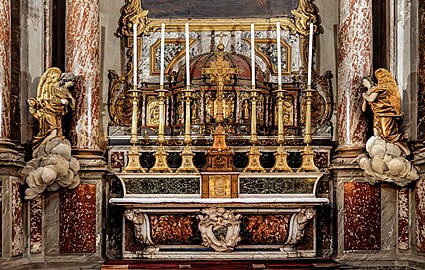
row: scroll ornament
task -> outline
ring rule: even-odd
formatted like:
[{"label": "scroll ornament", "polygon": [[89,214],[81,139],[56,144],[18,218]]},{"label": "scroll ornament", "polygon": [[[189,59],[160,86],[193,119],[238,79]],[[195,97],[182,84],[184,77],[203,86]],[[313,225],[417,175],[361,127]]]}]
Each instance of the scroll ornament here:
[{"label": "scroll ornament", "polygon": [[373,127],[374,135],[367,141],[366,148],[368,155],[364,154],[359,155],[357,159],[361,168],[363,169],[368,178],[369,182],[374,183],[382,181],[392,182],[400,186],[405,186],[415,180],[419,179],[418,171],[406,157],[411,154],[407,142],[407,136],[398,131],[402,120],[401,105],[401,100],[399,90],[396,81],[388,70],[381,68],[375,71],[375,76],[378,82],[376,87],[370,79],[363,79],[363,85],[367,90],[363,95],[363,103],[362,110],[365,112],[368,104],[373,113]]},{"label": "scroll ornament", "polygon": [[202,246],[210,247],[219,252],[227,252],[232,251],[241,239],[239,235],[240,227],[240,222],[241,214],[234,215],[234,211],[221,208],[212,207],[207,209],[202,210],[203,215],[198,215],[198,219],[200,220],[198,227],[201,233],[202,239],[203,241]]},{"label": "scroll ornament", "polygon": [[50,68],[42,76],[38,84],[37,93],[37,97],[28,99],[29,110],[34,117],[38,120],[39,126],[39,132],[33,139],[33,151],[32,158],[26,165],[21,172],[28,186],[25,192],[25,199],[29,200],[37,197],[46,189],[49,191],[54,191],[61,187],[75,188],[80,184],[80,178],[78,172],[80,168],[79,161],[75,158],[71,156],[71,143],[63,136],[62,119],[69,111],[75,109],[75,100],[68,89],[75,83],[75,76],[71,73],[63,73],[57,68]]}]

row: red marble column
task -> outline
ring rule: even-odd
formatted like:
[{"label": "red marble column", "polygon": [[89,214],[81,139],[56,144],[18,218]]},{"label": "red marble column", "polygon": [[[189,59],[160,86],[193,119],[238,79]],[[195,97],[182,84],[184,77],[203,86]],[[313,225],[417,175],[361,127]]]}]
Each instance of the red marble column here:
[{"label": "red marble column", "polygon": [[78,76],[77,82],[74,86],[74,95],[76,99],[77,108],[73,113],[72,127],[71,132],[71,141],[77,157],[84,158],[94,158],[99,157],[102,153],[99,146],[100,92],[100,33],[99,10],[99,0],[66,0],[67,11],[66,22],[66,71],[71,72]]},{"label": "red marble column", "polygon": [[11,110],[10,106],[11,100],[11,4],[10,0],[4,0],[0,2],[0,76],[0,152],[4,152],[4,149],[13,149],[14,144],[10,142],[10,124]]},{"label": "red marble column", "polygon": [[338,148],[340,157],[355,157],[365,147],[367,127],[363,113],[361,109],[363,88],[362,83],[362,77],[372,76],[372,0],[340,0],[339,3],[338,63]]}]

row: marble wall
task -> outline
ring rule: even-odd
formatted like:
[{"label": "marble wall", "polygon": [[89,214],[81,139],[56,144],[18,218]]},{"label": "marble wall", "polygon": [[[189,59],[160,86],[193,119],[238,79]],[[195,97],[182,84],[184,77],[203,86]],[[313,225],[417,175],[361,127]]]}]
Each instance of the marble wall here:
[{"label": "marble wall", "polygon": [[61,253],[96,253],[96,247],[96,184],[81,184],[73,190],[65,189],[61,190],[60,203],[60,236],[59,240],[60,250]]},{"label": "marble wall", "polygon": [[380,187],[371,186],[369,183],[357,182],[353,182],[349,183],[344,183],[344,250],[379,250],[381,246],[381,192]]}]

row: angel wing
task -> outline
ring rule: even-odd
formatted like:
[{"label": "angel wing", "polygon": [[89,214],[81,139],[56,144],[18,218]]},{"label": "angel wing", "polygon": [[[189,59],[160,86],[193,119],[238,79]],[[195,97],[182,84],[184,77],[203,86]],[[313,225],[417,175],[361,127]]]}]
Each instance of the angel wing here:
[{"label": "angel wing", "polygon": [[375,76],[377,79],[378,83],[378,87],[382,87],[386,89],[387,91],[388,98],[391,104],[391,105],[399,116],[401,113],[401,99],[399,89],[397,84],[394,78],[390,72],[386,69],[384,68],[380,68],[375,71]]},{"label": "angel wing", "polygon": [[42,76],[38,84],[37,89],[37,100],[42,99],[49,99],[54,95],[53,91],[54,93],[55,88],[59,86],[59,81],[61,77],[62,71],[58,68],[54,67],[49,69],[48,69]]}]

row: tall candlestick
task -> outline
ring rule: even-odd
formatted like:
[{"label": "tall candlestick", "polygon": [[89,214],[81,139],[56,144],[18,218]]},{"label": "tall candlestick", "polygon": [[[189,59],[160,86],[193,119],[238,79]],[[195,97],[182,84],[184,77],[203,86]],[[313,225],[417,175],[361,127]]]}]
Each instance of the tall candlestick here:
[{"label": "tall candlestick", "polygon": [[277,41],[277,46],[278,66],[278,85],[281,86],[282,80],[281,73],[281,44],[280,40],[281,36],[280,26],[280,22],[277,22],[276,24],[277,32],[277,36],[276,43]]},{"label": "tall candlestick", "polygon": [[164,62],[165,44],[165,25],[163,22],[161,25],[161,45],[160,50],[161,48],[160,57],[160,85],[164,85]]},{"label": "tall candlestick", "polygon": [[189,24],[187,23],[185,23],[185,40],[186,58],[186,84],[189,85],[190,85],[190,67],[189,50]]},{"label": "tall candlestick", "polygon": [[137,86],[137,71],[138,67],[137,60],[138,56],[137,47],[137,23],[133,23],[133,85]]},{"label": "tall candlestick", "polygon": [[313,23],[310,23],[310,27],[309,44],[309,50],[308,67],[308,86],[311,86],[312,72],[312,62],[313,44]]},{"label": "tall candlestick", "polygon": [[252,85],[255,85],[255,47],[254,30],[254,24],[251,24],[251,65],[252,81]]}]

